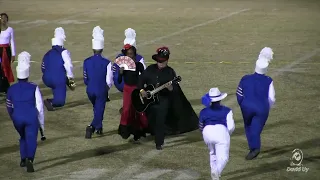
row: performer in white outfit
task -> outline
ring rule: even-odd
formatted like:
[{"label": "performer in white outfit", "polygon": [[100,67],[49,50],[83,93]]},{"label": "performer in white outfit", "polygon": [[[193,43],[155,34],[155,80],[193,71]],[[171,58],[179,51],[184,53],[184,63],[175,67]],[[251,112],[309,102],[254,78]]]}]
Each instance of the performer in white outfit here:
[{"label": "performer in white outfit", "polygon": [[203,135],[204,142],[207,144],[209,151],[210,157],[211,175],[212,179],[217,180],[220,176],[229,159],[230,135],[234,132],[235,127],[232,110],[229,108],[220,104],[220,101],[227,97],[227,93],[221,93],[218,88],[211,88],[209,92],[202,97],[202,104],[206,106],[206,108],[202,109],[199,116],[199,128]]},{"label": "performer in white outfit", "polygon": [[14,32],[13,28],[8,26],[9,16],[5,13],[1,13],[0,16],[0,92],[7,93],[8,88],[10,87],[10,83],[14,83],[14,76],[11,67],[11,63],[15,61],[15,49]]}]

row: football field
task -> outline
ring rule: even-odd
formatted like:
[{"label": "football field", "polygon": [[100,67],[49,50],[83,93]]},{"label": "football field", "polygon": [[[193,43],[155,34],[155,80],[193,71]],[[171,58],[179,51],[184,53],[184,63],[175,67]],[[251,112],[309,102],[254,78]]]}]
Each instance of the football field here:
[{"label": "football field", "polygon": [[[236,128],[231,138],[230,159],[220,178],[224,180],[317,180],[320,175],[320,90],[320,1],[314,0],[166,0],[159,1],[143,0],[89,0],[51,0],[0,0],[0,11],[8,13],[10,26],[14,28],[17,54],[26,50],[32,55],[31,60],[30,81],[39,84],[44,99],[53,97],[51,90],[45,87],[42,82],[41,63],[43,55],[50,49],[55,27],[63,27],[67,36],[65,46],[71,53],[77,86],[76,91],[67,91],[67,102],[64,108],[51,112],[45,111],[45,133],[47,140],[43,142],[39,141],[34,166],[36,172],[30,174],[20,167],[19,137],[6,110],[4,97],[0,97],[0,179],[35,180],[167,180],[210,180],[209,152],[202,139],[201,133],[196,131],[176,136],[166,137],[163,151],[156,151],[152,136],[145,138],[138,145],[129,140],[123,140],[117,133],[120,118],[119,109],[122,105],[122,96],[114,86],[110,91],[110,101],[106,105],[104,121],[104,136],[95,136],[89,140],[84,138],[86,126],[91,122],[93,115],[92,106],[86,94],[86,88],[83,82],[82,67],[84,59],[92,55],[92,29],[99,25],[104,31],[105,43],[104,56],[113,61],[123,46],[124,30],[130,27],[136,30],[138,53],[142,55],[148,64],[154,63],[151,57],[159,46],[169,46],[171,53],[169,64],[182,78],[181,87],[197,114],[203,108],[200,98],[213,86],[230,95],[222,102],[233,109]],[[242,75],[254,72],[255,63],[261,49],[266,46],[271,47],[275,54],[267,74],[273,78],[276,92],[276,105],[271,111],[262,136],[262,148],[259,157],[252,161],[245,161],[248,150],[241,113],[236,101],[235,91]],[[291,166],[292,150],[299,148],[303,153],[302,166]],[[15,63],[12,68],[16,77]],[[299,172],[287,171],[293,169]]]}]

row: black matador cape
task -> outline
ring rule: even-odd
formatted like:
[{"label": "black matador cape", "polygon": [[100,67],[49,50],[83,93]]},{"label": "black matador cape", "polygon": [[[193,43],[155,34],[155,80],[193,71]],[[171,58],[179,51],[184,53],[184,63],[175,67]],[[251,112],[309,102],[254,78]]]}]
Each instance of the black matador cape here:
[{"label": "black matador cape", "polygon": [[[196,130],[198,129],[198,124],[199,120],[197,115],[189,102],[183,92],[179,84],[176,84],[170,98],[170,106],[168,116],[166,120],[166,135],[173,135],[180,134]],[[153,134],[153,132],[150,133]]]}]

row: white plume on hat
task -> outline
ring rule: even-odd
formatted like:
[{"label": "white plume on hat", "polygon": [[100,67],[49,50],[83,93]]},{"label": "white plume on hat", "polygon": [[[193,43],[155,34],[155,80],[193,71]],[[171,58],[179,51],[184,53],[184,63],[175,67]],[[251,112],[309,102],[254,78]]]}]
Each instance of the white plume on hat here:
[{"label": "white plume on hat", "polygon": [[28,52],[25,51],[21,52],[18,56],[18,64],[16,68],[17,76],[18,79],[25,79],[29,77],[30,64],[30,60],[31,56]]},{"label": "white plume on hat", "polygon": [[104,49],[104,34],[103,36],[104,30],[101,29],[100,26],[95,26],[97,27],[94,27],[92,34],[93,37],[92,42],[92,49],[99,50]]},{"label": "white plume on hat", "polygon": [[135,30],[131,28],[127,28],[124,32],[125,36],[126,37],[124,41],[124,45],[127,44],[129,44],[135,47],[136,47],[136,34]]},{"label": "white plume on hat", "polygon": [[269,64],[273,58],[273,54],[274,54],[273,50],[269,47],[264,47],[260,52],[258,59],[264,59],[268,61]]},{"label": "white plume on hat", "polygon": [[54,34],[54,38],[52,38],[52,45],[55,46],[55,45],[62,46],[64,45],[64,42],[66,38],[65,32],[63,28],[61,27],[59,27],[55,29]]},{"label": "white plume on hat", "polygon": [[257,62],[256,60],[255,72],[259,74],[263,74],[267,73],[268,68],[269,64],[273,58],[273,55],[274,53],[270,47],[264,47],[260,52],[259,56]]}]

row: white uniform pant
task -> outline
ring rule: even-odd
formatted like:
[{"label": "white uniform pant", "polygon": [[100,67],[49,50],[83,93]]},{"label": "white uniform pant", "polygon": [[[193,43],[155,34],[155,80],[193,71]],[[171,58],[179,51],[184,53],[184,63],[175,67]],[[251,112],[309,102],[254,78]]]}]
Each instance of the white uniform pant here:
[{"label": "white uniform pant", "polygon": [[223,125],[218,124],[216,125],[208,125],[204,127],[203,132],[202,131],[204,141],[208,147],[210,156],[210,160],[211,172],[216,172],[220,175],[222,172],[227,163],[229,158],[230,140],[230,136],[227,128]]}]

